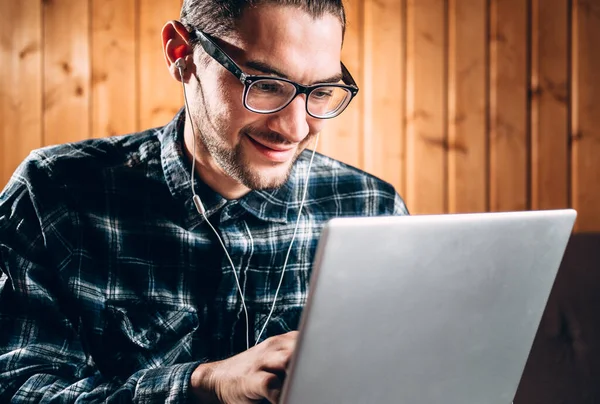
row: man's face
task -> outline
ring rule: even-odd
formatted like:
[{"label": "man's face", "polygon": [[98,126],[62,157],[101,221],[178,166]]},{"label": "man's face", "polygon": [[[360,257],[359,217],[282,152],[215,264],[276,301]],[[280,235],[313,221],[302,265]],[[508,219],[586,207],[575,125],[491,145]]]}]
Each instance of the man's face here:
[{"label": "man's face", "polygon": [[[196,156],[200,164],[201,173],[218,178],[223,176],[250,189],[265,189],[278,187],[286,181],[295,160],[322,128],[325,121],[310,117],[306,112],[305,95],[299,95],[282,111],[268,115],[254,113],[244,108],[242,100],[244,86],[228,71],[211,58],[207,65],[200,62],[202,51],[199,47],[195,56],[199,83],[190,102],[198,139],[203,147],[198,147]],[[246,10],[239,24],[237,33],[218,42],[223,50],[248,74],[272,75],[276,77],[283,77],[305,85],[317,83],[340,74],[340,56],[342,41],[342,28],[338,18],[328,13],[316,20],[304,11],[288,6],[264,5]]]}]

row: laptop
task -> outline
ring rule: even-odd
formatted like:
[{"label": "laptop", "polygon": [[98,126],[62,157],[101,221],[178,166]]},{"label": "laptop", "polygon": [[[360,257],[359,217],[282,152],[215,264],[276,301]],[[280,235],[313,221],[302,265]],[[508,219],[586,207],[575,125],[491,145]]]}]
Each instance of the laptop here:
[{"label": "laptop", "polygon": [[300,332],[279,403],[286,404],[357,404],[376,403],[431,404],[460,404],[471,403],[510,404],[514,397],[543,312],[576,217],[575,210],[519,212],[332,219],[325,227],[317,248],[308,300],[300,321]]}]

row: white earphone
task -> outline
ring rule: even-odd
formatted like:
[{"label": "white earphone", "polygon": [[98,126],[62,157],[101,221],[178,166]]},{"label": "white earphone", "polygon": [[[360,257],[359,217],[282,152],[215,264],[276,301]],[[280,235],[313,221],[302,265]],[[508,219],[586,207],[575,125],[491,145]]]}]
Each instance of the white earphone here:
[{"label": "white earphone", "polygon": [[186,67],[186,63],[184,59],[182,58],[178,58],[174,63],[175,67],[179,70],[180,75],[183,79],[183,71],[185,71]]},{"label": "white earphone", "polygon": [[[192,166],[190,174],[190,180],[192,191],[192,200],[198,212],[204,219],[216,236],[222,247],[228,260],[235,278],[237,289],[240,296],[245,317],[246,329],[246,348],[250,349],[249,338],[249,318],[244,296],[235,267],[225,245],[217,231],[209,220],[205,209],[200,198],[196,193],[194,184],[196,143],[196,133],[191,115],[189,109],[183,75],[186,68],[186,63],[183,58],[179,58],[173,63],[179,72],[183,90],[185,106],[193,133],[192,138],[192,147],[193,151]],[[283,264],[280,278],[270,311],[256,340],[255,346],[264,332],[275,308],[278,296],[282,283],[290,253],[295,240],[302,211],[306,198],[311,169],[319,138],[319,133],[317,133],[304,184],[304,188],[292,238]]]}]

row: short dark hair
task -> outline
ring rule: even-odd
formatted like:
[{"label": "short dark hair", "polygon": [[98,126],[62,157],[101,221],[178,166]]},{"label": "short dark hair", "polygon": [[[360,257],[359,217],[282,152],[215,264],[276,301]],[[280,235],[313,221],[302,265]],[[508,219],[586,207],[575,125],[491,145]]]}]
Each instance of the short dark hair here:
[{"label": "short dark hair", "polygon": [[340,21],[343,35],[345,31],[346,21],[343,0],[184,0],[181,9],[180,21],[189,30],[197,28],[216,37],[223,37],[235,31],[237,22],[247,8],[267,4],[296,7],[306,12],[315,18],[321,18],[326,12],[338,17]]}]

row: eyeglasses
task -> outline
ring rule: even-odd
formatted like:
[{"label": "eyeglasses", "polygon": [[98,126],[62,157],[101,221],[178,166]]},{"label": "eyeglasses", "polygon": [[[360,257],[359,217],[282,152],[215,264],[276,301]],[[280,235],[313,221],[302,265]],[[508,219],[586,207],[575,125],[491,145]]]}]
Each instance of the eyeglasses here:
[{"label": "eyeglasses", "polygon": [[253,112],[263,114],[275,113],[287,107],[298,94],[306,94],[306,111],[310,116],[320,119],[329,119],[337,116],[343,112],[358,91],[357,85],[345,66],[341,62],[342,78],[342,83],[318,83],[307,87],[287,79],[263,75],[251,75],[244,73],[238,65],[219,47],[211,36],[195,28],[190,34],[192,41],[197,41],[209,55],[231,73],[244,85],[243,100],[244,107]]}]

